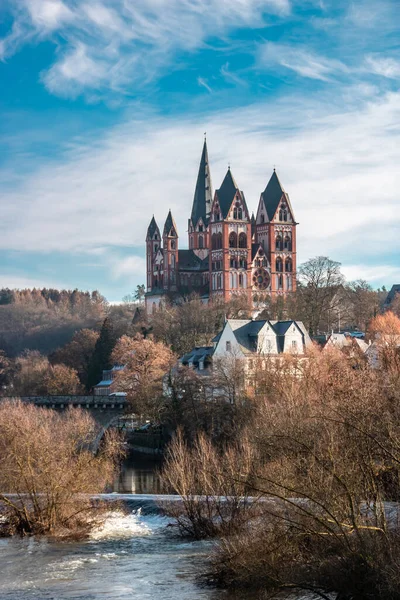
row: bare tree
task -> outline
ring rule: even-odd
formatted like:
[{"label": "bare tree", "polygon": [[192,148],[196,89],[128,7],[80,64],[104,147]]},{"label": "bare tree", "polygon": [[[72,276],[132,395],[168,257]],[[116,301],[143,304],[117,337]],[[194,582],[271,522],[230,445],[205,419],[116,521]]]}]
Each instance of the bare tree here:
[{"label": "bare tree", "polygon": [[108,434],[98,454],[94,456],[90,449],[98,433],[95,423],[88,413],[75,408],[61,413],[16,401],[6,401],[0,404],[0,508],[2,513],[1,528],[3,533],[26,535],[37,534],[66,535],[85,535],[96,523],[96,506],[88,495],[103,492],[106,484],[112,481],[121,447],[117,438]]},{"label": "bare tree", "polygon": [[332,260],[327,257],[319,256],[309,260],[298,268],[298,279],[299,283],[298,292],[302,305],[301,310],[304,316],[305,323],[309,330],[311,335],[317,334],[322,320],[326,313],[335,308],[334,296],[338,289],[344,282],[344,278],[340,270],[340,263]]}]

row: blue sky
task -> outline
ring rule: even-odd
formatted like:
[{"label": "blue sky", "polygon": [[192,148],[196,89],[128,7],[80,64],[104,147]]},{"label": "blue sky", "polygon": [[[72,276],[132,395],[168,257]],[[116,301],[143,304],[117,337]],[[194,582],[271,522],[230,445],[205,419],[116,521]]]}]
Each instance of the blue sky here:
[{"label": "blue sky", "polygon": [[400,159],[400,9],[399,0],[107,0],[1,0],[0,13],[0,287],[49,286],[100,290],[110,301],[117,301],[145,280],[144,237],[153,212],[161,228],[170,207],[177,221],[182,247],[187,247],[187,221],[193,196],[204,131],[207,135],[213,183],[218,188],[229,164],[242,190],[253,211],[275,165],[292,202],[298,222],[298,250],[300,262],[321,254],[340,261],[348,279],[366,278],[376,287],[400,282]]}]

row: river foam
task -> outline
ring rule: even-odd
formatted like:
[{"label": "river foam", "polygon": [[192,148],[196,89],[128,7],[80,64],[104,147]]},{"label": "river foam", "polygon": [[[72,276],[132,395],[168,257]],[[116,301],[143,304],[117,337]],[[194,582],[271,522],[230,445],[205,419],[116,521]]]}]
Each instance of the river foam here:
[{"label": "river foam", "polygon": [[158,515],[147,516],[144,520],[140,508],[129,513],[125,513],[122,511],[110,511],[106,516],[105,521],[91,532],[90,539],[94,541],[109,539],[118,539],[147,536],[152,534],[162,529],[168,524],[168,519]]}]

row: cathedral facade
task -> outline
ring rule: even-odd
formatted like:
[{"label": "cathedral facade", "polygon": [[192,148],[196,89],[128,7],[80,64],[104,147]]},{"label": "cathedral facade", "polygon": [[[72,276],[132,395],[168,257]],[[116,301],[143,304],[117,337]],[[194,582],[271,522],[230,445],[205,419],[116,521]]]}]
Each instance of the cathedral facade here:
[{"label": "cathedral facade", "polygon": [[256,214],[250,215],[244,194],[239,188],[229,167],[221,186],[213,193],[206,140],[203,147],[191,213],[188,223],[188,249],[180,249],[177,226],[170,210],[161,233],[153,215],[147,231],[146,242],[146,307],[149,314],[157,309],[164,298],[198,293],[206,302],[221,296],[226,302],[235,294],[247,294],[256,306],[261,304],[266,295],[276,296],[288,294],[296,290],[296,223],[289,196],[284,190],[275,170],[260,197]]}]

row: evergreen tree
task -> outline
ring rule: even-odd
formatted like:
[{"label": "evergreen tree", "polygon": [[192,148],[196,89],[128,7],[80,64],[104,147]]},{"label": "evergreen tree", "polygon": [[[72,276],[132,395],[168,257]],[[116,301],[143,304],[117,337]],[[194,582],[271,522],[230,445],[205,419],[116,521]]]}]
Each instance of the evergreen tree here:
[{"label": "evergreen tree", "polygon": [[116,342],[116,338],[113,326],[111,320],[107,317],[104,321],[100,333],[100,335],[96,343],[92,357],[89,365],[87,383],[87,389],[89,390],[102,379],[102,371],[104,370],[111,369],[111,354]]}]

